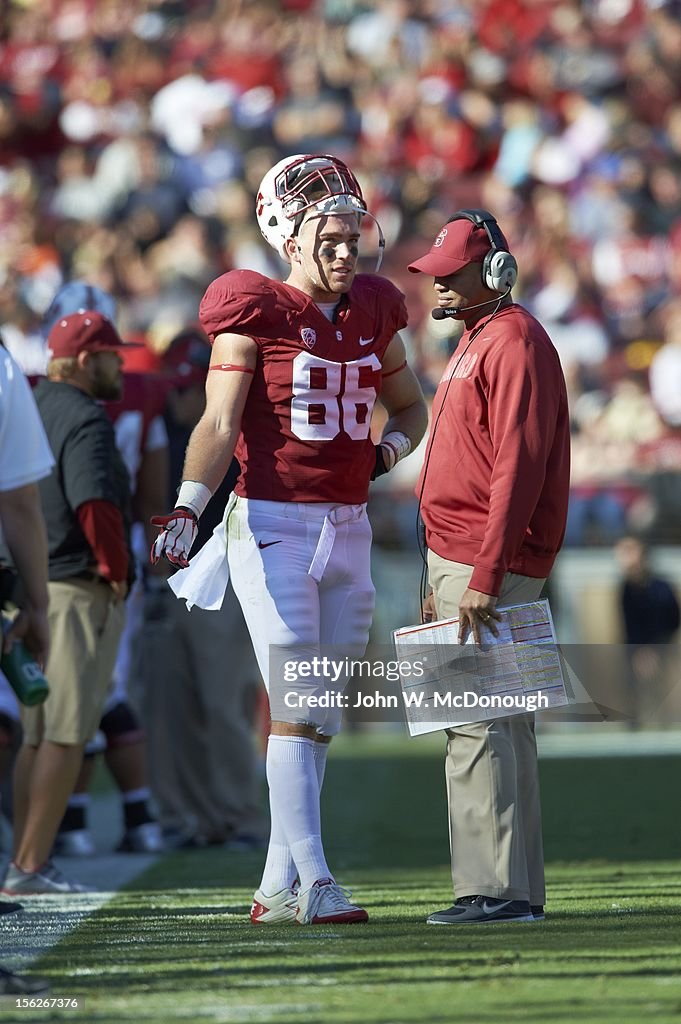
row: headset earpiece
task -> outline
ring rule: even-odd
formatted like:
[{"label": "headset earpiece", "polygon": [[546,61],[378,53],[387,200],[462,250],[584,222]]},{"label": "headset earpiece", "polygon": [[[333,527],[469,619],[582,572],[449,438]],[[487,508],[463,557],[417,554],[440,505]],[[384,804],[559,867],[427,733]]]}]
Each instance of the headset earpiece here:
[{"label": "headset earpiece", "polygon": [[483,262],[482,275],[483,281],[488,288],[499,293],[503,293],[513,288],[517,280],[517,263],[514,257],[504,249],[499,250],[491,250]]},{"label": "headset earpiece", "polygon": [[490,244],[490,250],[485,257],[482,266],[482,281],[487,288],[498,293],[502,294],[513,288],[517,280],[518,272],[517,262],[511,253],[507,251],[506,245],[496,220],[488,211],[480,209],[468,209],[458,211],[450,218],[449,222],[464,219],[468,220],[479,227],[483,227],[488,237]]}]

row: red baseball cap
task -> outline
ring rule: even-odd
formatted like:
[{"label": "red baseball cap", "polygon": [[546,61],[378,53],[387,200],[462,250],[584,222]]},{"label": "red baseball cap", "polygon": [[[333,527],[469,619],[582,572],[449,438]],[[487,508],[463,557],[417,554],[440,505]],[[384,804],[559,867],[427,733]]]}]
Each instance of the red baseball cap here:
[{"label": "red baseball cap", "polygon": [[52,358],[74,358],[83,351],[92,352],[116,350],[141,347],[138,343],[126,343],[121,339],[112,323],[99,312],[87,310],[68,315],[56,321],[50,330],[47,339],[47,345]]},{"label": "red baseball cap", "polygon": [[450,221],[441,229],[428,253],[408,266],[408,270],[413,273],[422,272],[435,277],[444,277],[456,272],[471,262],[482,262],[492,247],[485,229],[466,219]]}]

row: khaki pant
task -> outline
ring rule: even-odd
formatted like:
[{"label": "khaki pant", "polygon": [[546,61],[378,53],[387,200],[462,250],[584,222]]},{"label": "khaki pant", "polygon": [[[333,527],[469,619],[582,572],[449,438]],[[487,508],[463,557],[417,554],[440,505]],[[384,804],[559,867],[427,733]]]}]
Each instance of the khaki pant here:
[{"label": "khaki pant", "polygon": [[51,644],[45,672],[51,691],[44,704],[21,709],[25,743],[37,747],[43,739],[66,745],[83,745],[96,734],[109,686],[125,618],[124,603],[115,601],[112,589],[105,582],[73,579],[48,583],[49,601],[48,614]]},{"label": "khaki pant", "polygon": [[[475,895],[529,901],[531,905],[544,905],[545,897],[540,798],[533,714],[525,714],[449,729],[445,765],[448,800],[452,876],[456,898]],[[429,573],[438,618],[455,617],[472,572],[472,566],[447,560],[429,551]],[[504,580],[499,599],[499,607],[538,600],[545,580],[508,573]]]}]

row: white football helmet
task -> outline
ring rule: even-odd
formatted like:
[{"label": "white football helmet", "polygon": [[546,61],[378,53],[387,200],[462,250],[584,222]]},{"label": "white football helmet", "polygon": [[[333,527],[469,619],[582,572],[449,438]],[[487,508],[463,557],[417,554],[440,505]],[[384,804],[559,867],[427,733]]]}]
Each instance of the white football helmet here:
[{"label": "white football helmet", "polygon": [[326,154],[300,154],[284,158],[267,172],[260,185],[256,202],[256,218],[263,237],[282,257],[286,258],[284,242],[296,233],[303,219],[302,215],[309,211],[315,216],[340,212],[366,214],[367,208],[359,183],[350,169],[339,158]]},{"label": "white football helmet", "polygon": [[112,296],[98,287],[81,280],[73,280],[63,285],[55,295],[44,315],[41,327],[43,337],[47,338],[51,328],[57,321],[68,315],[79,312],[89,310],[97,311],[114,324],[116,316],[116,303]]}]

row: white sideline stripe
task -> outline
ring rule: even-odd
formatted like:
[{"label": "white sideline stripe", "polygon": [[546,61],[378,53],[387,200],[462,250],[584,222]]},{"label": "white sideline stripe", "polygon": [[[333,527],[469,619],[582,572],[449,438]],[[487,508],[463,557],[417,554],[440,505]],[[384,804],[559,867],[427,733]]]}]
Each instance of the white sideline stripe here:
[{"label": "white sideline stripe", "polygon": [[[159,854],[115,854],[107,852],[93,857],[85,858],[54,858],[58,868],[68,877],[83,883],[98,886],[106,885],[106,890],[93,893],[24,897],[17,898],[25,910],[10,915],[0,916],[0,962],[10,970],[23,971],[47,951],[80,926],[90,915],[115,898],[118,891],[159,859]],[[110,794],[92,799],[89,815],[96,844],[101,850],[112,850],[120,838],[121,818],[120,797]],[[0,895],[0,899],[15,900]]]},{"label": "white sideline stripe", "polygon": [[23,911],[0,918],[0,955],[3,966],[19,971],[26,969],[37,959],[69,933],[79,927],[88,916],[115,897],[115,892],[102,893],[68,896],[37,896],[21,899]]}]

